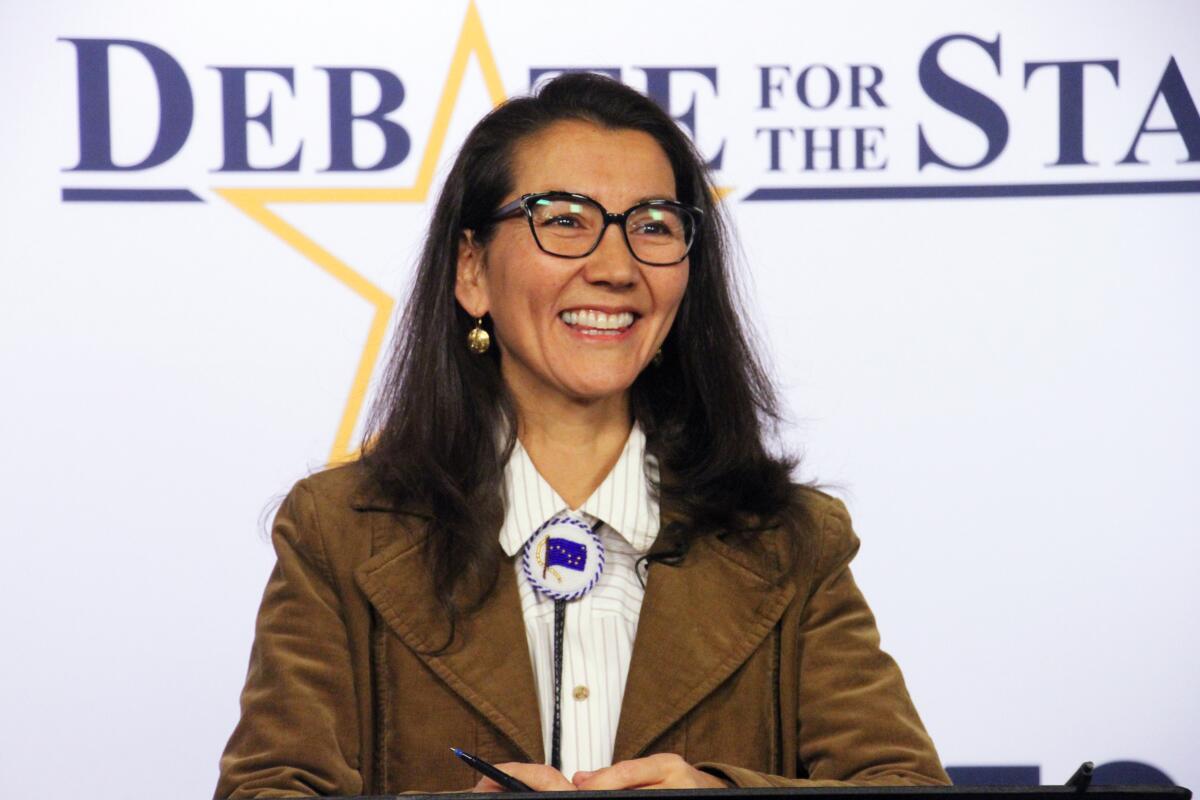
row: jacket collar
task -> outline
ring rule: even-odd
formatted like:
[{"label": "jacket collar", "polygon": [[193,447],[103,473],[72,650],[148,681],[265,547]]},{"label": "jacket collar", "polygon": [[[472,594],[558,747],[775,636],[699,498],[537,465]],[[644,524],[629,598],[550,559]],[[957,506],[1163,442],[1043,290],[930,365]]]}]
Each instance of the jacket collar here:
[{"label": "jacket collar", "polygon": [[[675,567],[657,563],[650,568],[613,753],[614,762],[641,756],[652,743],[737,670],[770,632],[795,593],[790,583],[775,583],[758,562],[712,536],[695,542],[683,562]],[[545,763],[538,704],[514,570],[502,564],[493,594],[477,612],[459,621],[454,643],[441,653],[430,653],[444,643],[451,631],[444,611],[437,603],[421,545],[425,526],[418,518],[372,514],[376,554],[355,571],[358,584],[390,629],[466,702],[511,740],[531,762]],[[368,511],[386,504],[378,498],[359,494],[356,506]],[[664,529],[674,516],[665,504],[662,517]],[[662,551],[665,537],[659,535],[654,550]],[[499,547],[495,531],[487,535]]]}]

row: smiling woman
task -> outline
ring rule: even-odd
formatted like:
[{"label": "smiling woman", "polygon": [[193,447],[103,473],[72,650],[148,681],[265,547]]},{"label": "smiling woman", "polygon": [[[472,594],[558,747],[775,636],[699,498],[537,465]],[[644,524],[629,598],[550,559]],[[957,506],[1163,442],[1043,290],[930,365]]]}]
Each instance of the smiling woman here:
[{"label": "smiling woman", "polygon": [[[645,199],[674,201],[675,179],[668,157],[653,137],[639,130],[605,128],[588,121],[562,120],[517,143],[512,157],[514,193],[529,193],[523,207],[529,223],[500,214],[486,247],[465,231],[459,255],[455,296],[472,317],[491,316],[499,347],[501,376],[518,408],[538,409],[539,415],[568,422],[581,406],[591,406],[593,419],[602,406],[626,436],[629,422],[628,390],[665,341],[687,287],[689,268],[682,224],[652,228]],[[666,264],[650,268],[639,261],[631,243],[658,237],[666,242],[637,245],[642,251],[669,250]],[[600,202],[632,211],[610,227]],[[538,195],[565,187],[583,195]],[[584,487],[574,506],[580,505],[597,483]]]},{"label": "smiling woman", "polygon": [[946,782],[944,772],[847,567],[858,545],[840,502],[791,481],[792,463],[766,446],[777,415],[773,390],[751,347],[730,289],[723,217],[699,156],[671,118],[638,93],[604,77],[574,73],[497,108],[471,131],[442,189],[361,460],[300,481],[279,511],[273,534],[279,560],[264,596],[238,725],[222,758],[217,797],[385,794],[408,790],[500,789],[449,758],[448,748],[462,747],[540,790]]}]

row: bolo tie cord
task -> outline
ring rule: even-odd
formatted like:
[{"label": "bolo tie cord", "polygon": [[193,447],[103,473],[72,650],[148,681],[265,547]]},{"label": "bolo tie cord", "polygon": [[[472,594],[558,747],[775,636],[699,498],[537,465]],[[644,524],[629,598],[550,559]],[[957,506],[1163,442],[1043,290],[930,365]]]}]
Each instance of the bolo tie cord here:
[{"label": "bolo tie cord", "polygon": [[566,600],[555,600],[554,617],[554,672],[553,676],[554,710],[551,750],[551,766],[558,770],[562,769],[561,756],[561,718],[563,649],[565,622]]},{"label": "bolo tie cord", "polygon": [[[564,643],[566,600],[562,600],[555,600],[554,617],[553,684],[554,706],[551,747],[551,766],[561,771],[561,720],[563,649]],[[682,553],[663,553],[658,559],[643,556],[635,567],[635,572],[644,589],[644,574],[648,569],[651,561],[661,559],[664,563],[674,563],[682,558]]]}]

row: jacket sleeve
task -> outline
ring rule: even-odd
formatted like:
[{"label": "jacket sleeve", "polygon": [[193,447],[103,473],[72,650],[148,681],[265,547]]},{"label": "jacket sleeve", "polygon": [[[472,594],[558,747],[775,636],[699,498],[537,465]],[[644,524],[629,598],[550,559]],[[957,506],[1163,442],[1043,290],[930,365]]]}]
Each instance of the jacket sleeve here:
[{"label": "jacket sleeve", "polygon": [[860,546],[843,503],[834,500],[817,526],[821,541],[813,590],[799,619],[798,755],[800,771],[808,778],[787,778],[723,764],[697,765],[739,787],[934,785],[951,783],[912,703],[897,663],[881,649],[874,617],[850,573],[849,564]]},{"label": "jacket sleeve", "polygon": [[272,537],[278,560],[266,586],[258,617],[247,677],[241,697],[241,717],[221,759],[215,798],[283,797],[361,794],[363,786],[358,767],[358,730],[347,633],[325,552],[313,492],[302,481],[288,495],[275,518]]}]

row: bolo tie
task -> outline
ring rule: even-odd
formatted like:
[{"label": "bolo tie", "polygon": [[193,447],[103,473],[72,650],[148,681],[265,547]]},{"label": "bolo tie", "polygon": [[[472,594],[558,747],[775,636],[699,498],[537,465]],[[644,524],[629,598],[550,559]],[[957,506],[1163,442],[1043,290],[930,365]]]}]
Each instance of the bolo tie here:
[{"label": "bolo tie", "polygon": [[561,771],[561,716],[563,649],[567,603],[582,597],[594,588],[604,568],[605,551],[597,531],[599,523],[593,527],[573,513],[557,514],[542,524],[525,545],[522,560],[522,571],[529,583],[540,593],[554,601],[553,691],[554,695],[550,764]]}]

